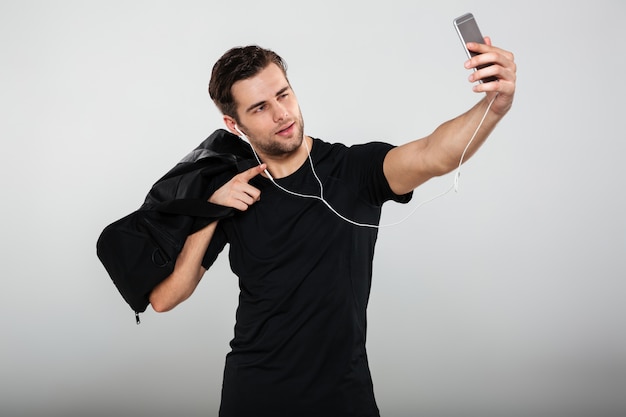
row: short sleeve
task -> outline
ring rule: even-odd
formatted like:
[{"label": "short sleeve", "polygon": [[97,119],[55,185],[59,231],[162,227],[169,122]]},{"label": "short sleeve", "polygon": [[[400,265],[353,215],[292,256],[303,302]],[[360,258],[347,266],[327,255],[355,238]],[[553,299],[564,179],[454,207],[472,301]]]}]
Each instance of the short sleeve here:
[{"label": "short sleeve", "polygon": [[395,146],[382,142],[370,142],[370,143],[359,145],[354,145],[349,148],[349,170],[355,174],[360,185],[361,191],[371,203],[379,206],[388,201],[393,201],[401,203],[407,203],[411,200],[413,193],[411,192],[402,195],[398,195],[393,192],[384,174],[383,168],[384,160],[387,154]]},{"label": "short sleeve", "polygon": [[217,258],[224,248],[227,242],[226,235],[218,223],[218,225],[213,236],[201,263],[204,268],[208,270],[213,264]]}]

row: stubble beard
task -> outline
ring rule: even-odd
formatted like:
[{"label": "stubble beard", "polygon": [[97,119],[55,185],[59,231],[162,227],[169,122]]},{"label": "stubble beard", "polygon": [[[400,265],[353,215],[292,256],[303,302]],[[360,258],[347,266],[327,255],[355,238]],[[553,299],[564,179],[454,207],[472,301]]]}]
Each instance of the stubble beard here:
[{"label": "stubble beard", "polygon": [[283,157],[293,153],[299,149],[304,139],[304,127],[302,115],[300,114],[294,121],[296,130],[294,137],[288,140],[275,140],[272,135],[262,141],[255,141],[254,146],[258,152],[266,156],[273,157]]}]

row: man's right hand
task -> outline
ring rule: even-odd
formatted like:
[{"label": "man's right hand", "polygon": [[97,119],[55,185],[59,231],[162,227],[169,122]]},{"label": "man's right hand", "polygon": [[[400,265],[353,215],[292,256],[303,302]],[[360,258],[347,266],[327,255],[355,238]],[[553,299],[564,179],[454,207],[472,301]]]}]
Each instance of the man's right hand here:
[{"label": "man's right hand", "polygon": [[260,190],[249,184],[249,181],[261,173],[266,169],[266,163],[253,167],[236,175],[229,181],[213,193],[208,201],[215,204],[234,208],[241,211],[246,211],[249,207],[260,199]]}]

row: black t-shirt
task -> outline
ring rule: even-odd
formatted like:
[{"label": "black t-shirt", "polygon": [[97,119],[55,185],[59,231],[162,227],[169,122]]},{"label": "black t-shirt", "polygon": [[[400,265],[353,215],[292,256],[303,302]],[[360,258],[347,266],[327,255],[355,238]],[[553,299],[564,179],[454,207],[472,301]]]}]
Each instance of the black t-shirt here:
[{"label": "black t-shirt", "polygon": [[[239,278],[240,292],[232,351],[227,355],[222,394],[220,417],[272,416],[307,417],[378,416],[366,352],[366,310],[371,285],[372,265],[377,229],[350,224],[337,216],[321,200],[294,196],[278,188],[266,178],[258,176],[250,183],[261,190],[261,199],[246,211],[220,222],[203,261],[207,269],[226,245],[230,245],[229,257],[232,270]],[[391,190],[383,174],[383,159],[392,146],[382,142],[348,147],[314,139],[311,156],[317,174],[323,185],[324,197],[337,212],[349,219],[364,224],[379,224],[382,203],[388,200],[407,202],[412,195],[397,196]],[[294,174],[276,181],[282,186],[297,193],[320,196],[320,187],[307,160]]]}]

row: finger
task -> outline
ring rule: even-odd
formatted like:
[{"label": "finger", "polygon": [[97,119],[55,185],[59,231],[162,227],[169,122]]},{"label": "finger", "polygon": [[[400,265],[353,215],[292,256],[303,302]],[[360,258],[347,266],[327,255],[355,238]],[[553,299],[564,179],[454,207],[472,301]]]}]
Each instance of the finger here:
[{"label": "finger", "polygon": [[250,185],[246,184],[246,186],[242,188],[241,192],[244,195],[249,198],[243,201],[248,202],[246,203],[251,204],[259,200],[260,198],[260,194],[261,194],[260,190]]},{"label": "finger", "polygon": [[237,200],[238,201],[233,201],[232,205],[230,206],[232,207],[239,211],[245,211],[249,208],[249,204],[246,204],[245,202]]},{"label": "finger", "polygon": [[256,198],[246,193],[242,193],[239,197],[239,201],[244,204],[245,204],[246,208],[256,202]]},{"label": "finger", "polygon": [[244,211],[248,209],[248,207],[256,202],[256,199],[252,196],[242,191],[238,191],[232,193],[229,197],[222,201],[222,205],[234,208],[240,211]]},{"label": "finger", "polygon": [[484,59],[482,55],[491,56],[493,60],[497,59],[509,61],[514,61],[514,55],[509,51],[491,45],[490,38],[486,37],[485,39],[488,40],[489,38],[489,43],[483,43],[469,42],[467,46],[469,50],[478,54],[472,59],[466,62],[473,62],[476,58],[480,57]]},{"label": "finger", "polygon": [[266,164],[260,164],[238,174],[237,176],[241,179],[247,183],[249,181],[256,176],[263,172],[266,168]]},{"label": "finger", "polygon": [[483,83],[487,83],[494,80],[494,78],[500,80],[500,76],[498,71],[493,64],[489,66],[478,70],[477,70],[469,75],[468,80],[473,83],[475,82],[482,81]]},{"label": "finger", "polygon": [[477,73],[469,77],[471,82],[490,76],[496,76],[501,79],[506,77],[502,74],[515,72],[515,63],[507,56],[501,53],[495,52],[488,52],[476,56],[466,62],[465,67],[468,69],[476,69]]},{"label": "finger", "polygon": [[466,48],[472,52],[474,52],[480,54],[487,52],[491,46],[484,43],[472,42],[468,42],[466,46],[468,47]]},{"label": "finger", "polygon": [[245,191],[240,193],[237,199],[234,203],[235,208],[241,211],[245,211],[252,205],[259,201],[260,197],[260,192],[257,188],[251,187]]},{"label": "finger", "polygon": [[490,77],[494,77],[501,81],[515,82],[516,76],[516,65],[514,61],[512,61],[501,55],[497,55],[493,60],[489,59],[489,54],[485,54],[484,60],[477,57],[472,60],[472,65],[476,64],[475,69],[477,70],[469,75],[469,81],[473,82]]},{"label": "finger", "polygon": [[492,55],[490,56],[499,55],[508,56],[509,52],[495,46],[492,46],[489,38],[484,38],[489,41],[489,43],[485,43],[469,42],[467,45],[468,50],[476,54],[473,58],[480,57],[483,55]]}]

